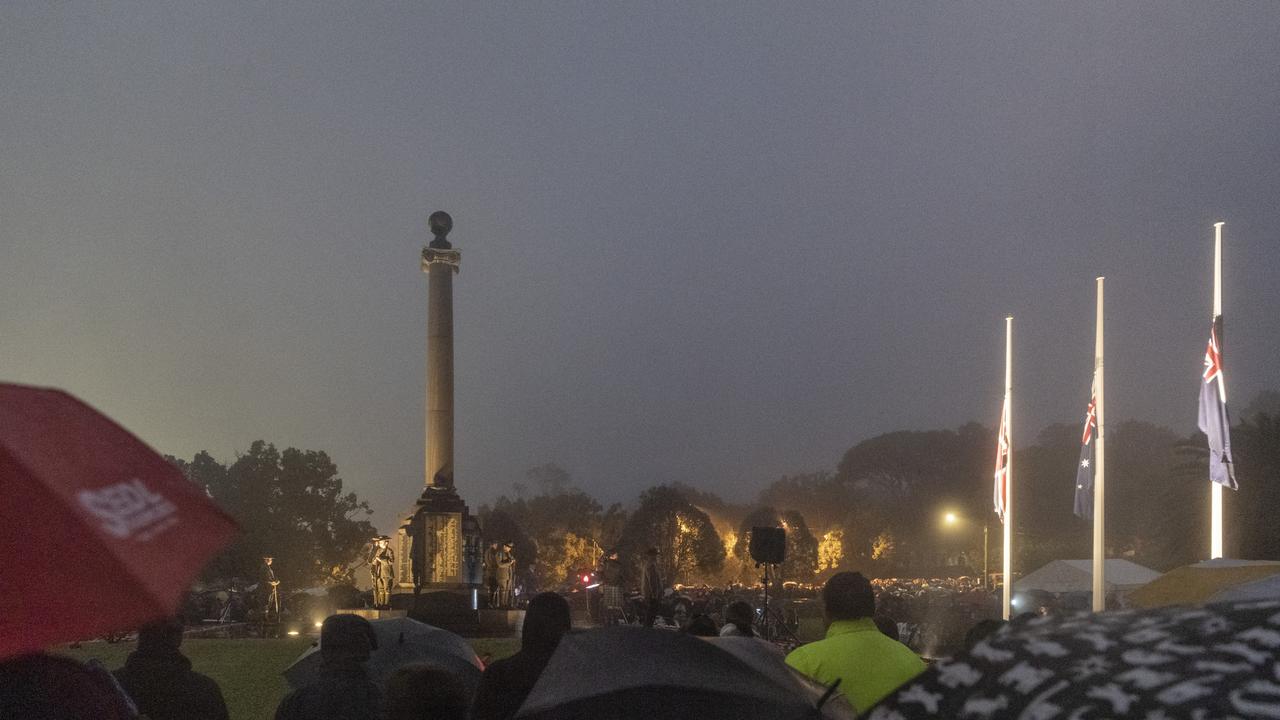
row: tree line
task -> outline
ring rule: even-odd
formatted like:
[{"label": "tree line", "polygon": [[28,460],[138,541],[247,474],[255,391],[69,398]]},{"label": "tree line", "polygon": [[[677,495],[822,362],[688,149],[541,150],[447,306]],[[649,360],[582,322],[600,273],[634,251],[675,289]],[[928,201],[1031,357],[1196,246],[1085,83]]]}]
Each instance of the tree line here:
[{"label": "tree line", "polygon": [[[630,505],[603,505],[553,462],[531,469],[493,502],[480,506],[477,513],[488,541],[512,541],[519,570],[537,587],[552,587],[597,564],[602,553],[615,548],[632,568],[650,546],[659,550],[659,567],[670,582],[720,584],[757,581],[759,572],[748,553],[752,526],[773,526],[787,529],[787,560],[780,568],[781,579],[806,582],[836,570],[855,569],[881,577],[977,573],[983,568],[983,525],[990,531],[989,564],[999,568],[1001,527],[990,506],[996,434],[992,428],[971,422],[955,429],[889,432],[857,443],[844,453],[833,469],[781,477],[764,487],[751,501],[735,503],[687,483],[649,487]],[[323,451],[284,449],[260,440],[227,465],[201,451],[190,460],[170,459],[241,523],[242,536],[208,568],[209,577],[257,577],[264,554],[275,555],[282,580],[294,586],[349,582],[362,561],[361,551],[374,532],[368,504],[344,488],[336,466]],[[1181,436],[1170,429],[1139,421],[1125,421],[1107,427],[1107,554],[1163,570],[1205,558],[1208,530],[1207,452],[1203,435]],[[1091,525],[1071,514],[1081,427],[1054,424],[1016,451],[1017,515],[1015,568],[1025,573],[1053,559],[1090,557]],[[1229,556],[1280,559],[1280,534],[1268,511],[1280,505],[1280,393],[1265,393],[1247,407],[1231,430],[1240,491],[1226,494]]]}]

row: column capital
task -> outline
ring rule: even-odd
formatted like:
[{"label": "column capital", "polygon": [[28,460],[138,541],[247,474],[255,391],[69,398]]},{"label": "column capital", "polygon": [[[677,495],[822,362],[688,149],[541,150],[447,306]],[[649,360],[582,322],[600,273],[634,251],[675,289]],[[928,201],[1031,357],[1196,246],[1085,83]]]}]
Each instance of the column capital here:
[{"label": "column capital", "polygon": [[421,265],[423,272],[428,272],[432,264],[443,264],[452,267],[455,273],[459,272],[461,254],[459,250],[455,249],[445,249],[433,248],[428,246],[423,248]]}]

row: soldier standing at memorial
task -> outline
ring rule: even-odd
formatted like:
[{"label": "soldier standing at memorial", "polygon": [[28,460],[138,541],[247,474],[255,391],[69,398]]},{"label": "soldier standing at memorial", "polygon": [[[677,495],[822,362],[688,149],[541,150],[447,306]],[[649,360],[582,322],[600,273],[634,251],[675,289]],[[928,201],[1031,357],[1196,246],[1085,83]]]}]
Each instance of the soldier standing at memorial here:
[{"label": "soldier standing at memorial", "polygon": [[512,553],[512,543],[508,541],[503,543],[502,547],[496,558],[496,577],[498,586],[499,602],[500,607],[511,607],[513,600],[512,591],[513,587],[515,559]]},{"label": "soldier standing at memorial", "polygon": [[389,545],[390,538],[385,535],[380,535],[374,538],[374,544],[371,550],[368,562],[374,593],[374,607],[380,609],[386,609],[390,607],[390,595],[391,585],[394,579],[394,554]]},{"label": "soldier standing at memorial", "polygon": [[499,587],[497,571],[499,549],[497,541],[490,543],[485,552],[483,560],[484,573],[483,582],[488,595],[488,607],[499,607]]}]

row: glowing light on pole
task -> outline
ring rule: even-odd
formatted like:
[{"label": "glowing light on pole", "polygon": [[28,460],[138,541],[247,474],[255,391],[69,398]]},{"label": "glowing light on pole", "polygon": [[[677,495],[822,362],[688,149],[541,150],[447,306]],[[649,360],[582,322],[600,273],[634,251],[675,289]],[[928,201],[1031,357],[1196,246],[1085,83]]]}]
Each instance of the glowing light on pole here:
[{"label": "glowing light on pole", "polygon": [[1097,277],[1096,284],[1095,375],[1094,379],[1096,431],[1093,483],[1093,537],[1092,608],[1095,613],[1105,610],[1105,528],[1104,524],[1105,492],[1105,458],[1104,443],[1105,433],[1104,410],[1104,315],[1103,311],[1104,297],[1104,277]]},{"label": "glowing light on pole", "polygon": [[1013,497],[1013,478],[1012,467],[1013,449],[1011,425],[1012,383],[1011,367],[1012,363],[1012,316],[1006,318],[1006,358],[1005,381],[1005,440],[1008,444],[1005,468],[1006,474],[1005,500],[1006,504],[1003,538],[1003,572],[1004,576],[1003,593],[1004,619],[1010,619],[1012,598],[1012,546],[1014,522]]},{"label": "glowing light on pole", "polygon": [[1012,612],[1012,541],[1014,524],[1013,495],[1011,411],[1012,397],[1011,367],[1012,361],[1012,316],[1006,318],[1006,347],[1005,392],[1000,427],[997,440],[998,445],[995,477],[996,487],[996,509],[1003,523],[1002,592],[1002,617],[1006,620],[1010,619]]},{"label": "glowing light on pole", "polygon": [[[1211,548],[1210,559],[1223,558],[1223,485],[1211,481]],[[1215,226],[1214,277],[1213,300],[1213,318],[1215,322],[1222,314],[1222,299],[1221,295],[1222,273],[1222,227],[1225,222],[1216,222]]]}]

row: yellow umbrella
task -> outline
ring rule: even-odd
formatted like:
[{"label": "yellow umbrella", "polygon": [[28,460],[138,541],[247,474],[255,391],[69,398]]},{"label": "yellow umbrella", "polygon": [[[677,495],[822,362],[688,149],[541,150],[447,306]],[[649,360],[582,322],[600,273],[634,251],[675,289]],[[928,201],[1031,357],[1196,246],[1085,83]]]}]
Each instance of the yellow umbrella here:
[{"label": "yellow umbrella", "polygon": [[1280,562],[1217,559],[1204,561],[1172,570],[1146,585],[1132,592],[1129,596],[1130,603],[1140,608],[1152,608],[1173,605],[1195,605],[1211,602],[1215,595],[1235,587],[1280,574]]}]

